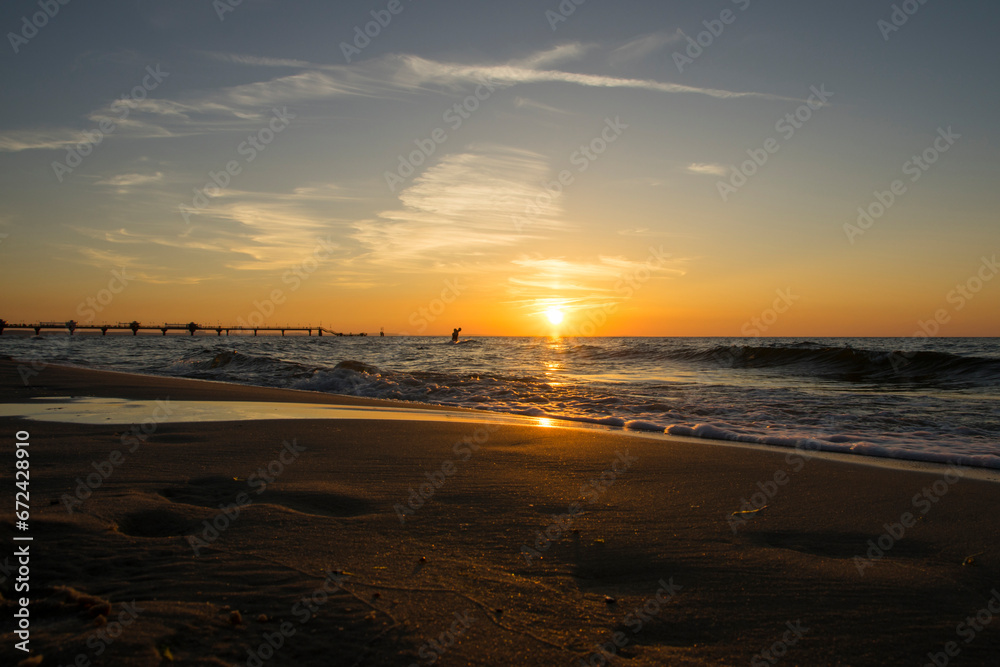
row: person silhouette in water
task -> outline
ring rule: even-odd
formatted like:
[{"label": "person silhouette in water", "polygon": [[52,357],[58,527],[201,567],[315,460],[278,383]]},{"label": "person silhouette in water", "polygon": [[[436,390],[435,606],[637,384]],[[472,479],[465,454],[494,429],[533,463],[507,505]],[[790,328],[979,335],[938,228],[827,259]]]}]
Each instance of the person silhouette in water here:
[{"label": "person silhouette in water", "polygon": [[453,330],[452,337],[452,341],[453,343],[457,343],[459,338],[459,333],[461,330],[461,328],[457,328]]}]

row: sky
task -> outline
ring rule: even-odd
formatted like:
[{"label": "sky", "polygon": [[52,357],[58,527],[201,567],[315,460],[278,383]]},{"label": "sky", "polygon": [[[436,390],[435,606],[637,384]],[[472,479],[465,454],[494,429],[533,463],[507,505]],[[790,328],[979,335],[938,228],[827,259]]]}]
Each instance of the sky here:
[{"label": "sky", "polygon": [[344,332],[493,335],[700,336],[1000,336],[1000,206],[1000,90],[999,5],[985,2],[774,1],[438,0],[315,1],[141,0],[102,3],[8,0],[0,8],[0,281],[0,316],[9,322],[38,321],[317,325]]}]

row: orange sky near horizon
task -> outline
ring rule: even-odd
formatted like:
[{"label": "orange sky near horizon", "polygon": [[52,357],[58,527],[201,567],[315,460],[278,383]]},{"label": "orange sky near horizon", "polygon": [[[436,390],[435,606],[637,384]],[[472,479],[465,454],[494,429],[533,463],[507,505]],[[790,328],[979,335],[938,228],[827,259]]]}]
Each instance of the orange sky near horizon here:
[{"label": "orange sky near horizon", "polygon": [[[128,285],[116,295],[106,286],[83,300],[68,294],[57,299],[46,296],[42,309],[43,288],[28,289],[7,300],[9,322],[65,321],[71,318],[84,325],[136,321],[149,325],[194,321],[204,326],[245,326],[320,325],[337,331],[376,334],[383,327],[388,334],[448,335],[454,327],[462,326],[464,335],[675,336],[766,336],[789,337],[883,336],[939,335],[944,336],[996,336],[997,299],[988,281],[977,293],[974,271],[966,279],[931,293],[913,289],[905,280],[887,287],[895,291],[892,299],[885,298],[886,290],[866,289],[865,280],[849,276],[837,284],[789,279],[783,283],[775,277],[727,285],[719,278],[699,280],[691,276],[655,276],[645,282],[618,280],[582,297],[573,290],[534,288],[546,296],[512,298],[506,286],[493,285],[487,276],[439,279],[439,288],[398,287],[376,301],[363,294],[340,293],[319,275],[294,290],[278,281],[254,287],[259,297],[247,300],[245,288],[205,290],[203,285]],[[545,312],[555,306],[566,316],[559,325],[552,325]],[[844,290],[852,290],[852,301],[844,302]],[[758,284],[779,285],[766,290]],[[421,301],[428,291],[436,296]]]}]

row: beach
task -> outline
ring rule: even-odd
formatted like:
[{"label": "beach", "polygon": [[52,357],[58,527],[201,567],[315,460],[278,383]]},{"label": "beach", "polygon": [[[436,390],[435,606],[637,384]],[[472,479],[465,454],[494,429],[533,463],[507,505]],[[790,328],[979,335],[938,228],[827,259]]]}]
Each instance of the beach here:
[{"label": "beach", "polygon": [[1,418],[7,463],[0,478],[7,507],[14,506],[13,443],[27,432],[30,452],[30,542],[17,542],[10,511],[0,526],[6,546],[1,661],[15,665],[30,655],[16,650],[14,548],[30,547],[30,654],[43,665],[587,665],[739,665],[993,664],[1000,651],[1000,532],[993,511],[1000,501],[1000,487],[987,472],[777,448],[748,447],[667,436],[644,437],[613,429],[564,427],[542,419],[514,423],[364,419],[288,419],[185,423],[166,418],[183,401],[239,401],[409,408],[404,404],[318,393],[47,366],[23,383],[16,361],[0,361],[4,403],[49,397],[104,397],[147,401],[123,423],[81,424]]}]

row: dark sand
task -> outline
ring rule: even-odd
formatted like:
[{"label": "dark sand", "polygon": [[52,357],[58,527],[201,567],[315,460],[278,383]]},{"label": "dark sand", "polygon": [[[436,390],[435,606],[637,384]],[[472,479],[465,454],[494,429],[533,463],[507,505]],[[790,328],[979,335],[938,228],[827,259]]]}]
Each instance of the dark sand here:
[{"label": "dark sand", "polygon": [[[641,438],[607,430],[378,421],[268,421],[158,425],[145,442],[121,441],[129,427],[61,424],[0,418],[5,463],[0,474],[3,598],[1,665],[15,665],[27,655],[14,649],[13,498],[13,439],[19,429],[31,434],[31,653],[47,665],[246,665],[252,651],[267,658],[251,665],[428,665],[438,651],[431,639],[451,644],[434,665],[603,665],[596,648],[618,639],[616,665],[773,664],[759,653],[775,645],[778,665],[923,665],[954,641],[951,665],[996,665],[1000,659],[1000,617],[978,630],[959,624],[985,607],[1000,584],[1000,484],[965,478],[916,506],[913,497],[944,478],[945,468],[918,472],[814,458],[805,462],[782,450],[767,451],[664,438]],[[254,400],[365,404],[360,400],[316,394],[48,367],[24,386],[12,362],[0,362],[1,401],[14,402],[37,396],[98,396],[182,400]],[[860,573],[855,560],[906,512],[919,513],[929,507],[882,558]],[[61,499],[117,449],[123,457],[110,476],[69,514]],[[732,514],[780,470],[788,474],[765,508],[733,532]],[[243,494],[252,500],[215,540],[196,551],[188,541]],[[395,509],[433,473],[452,472],[427,502],[402,524]],[[254,472],[275,460],[291,440],[302,450],[264,490]],[[547,546],[535,537],[576,502],[584,511]],[[632,463],[601,493],[581,490],[611,468],[621,451]],[[524,559],[522,545],[538,548],[543,558]],[[463,437],[481,439],[478,451],[467,450]],[[673,596],[666,600],[660,581],[673,585]],[[646,603],[651,613],[640,618],[634,611]],[[138,424],[152,415],[132,415]]]}]

